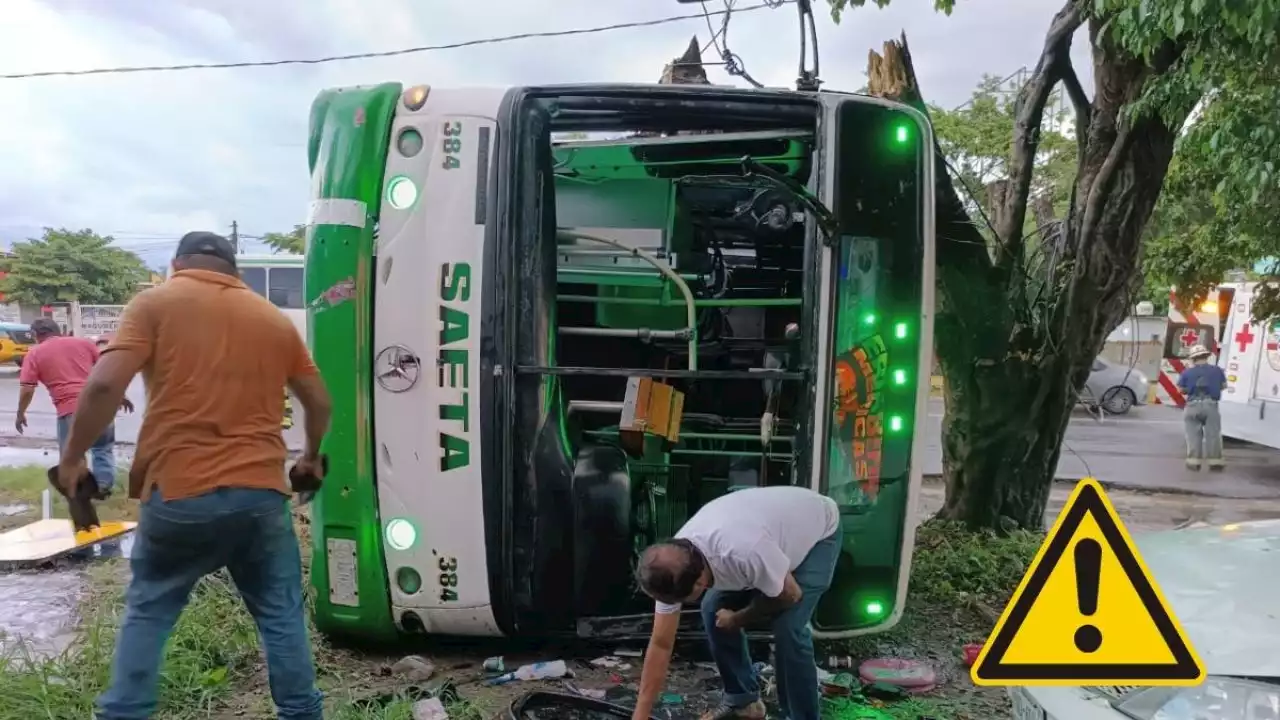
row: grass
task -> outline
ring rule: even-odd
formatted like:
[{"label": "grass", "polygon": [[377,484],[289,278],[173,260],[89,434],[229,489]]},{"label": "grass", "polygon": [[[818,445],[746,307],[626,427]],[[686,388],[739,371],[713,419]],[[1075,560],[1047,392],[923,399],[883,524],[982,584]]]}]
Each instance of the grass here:
[{"label": "grass", "polygon": [[[217,719],[274,717],[256,628],[227,575],[215,574],[198,583],[171,636],[164,658],[156,717],[171,720]],[[117,629],[122,619],[128,572],[126,560],[104,560],[84,567],[84,588],[74,637],[64,652],[54,656],[35,656],[26,645],[17,644],[0,654],[0,720],[82,720],[92,716],[93,702],[109,681]],[[411,720],[413,698],[392,699],[372,707],[362,699],[392,691],[404,682],[386,675],[384,668],[389,658],[332,648],[313,631],[319,685],[326,693],[326,717],[338,720]],[[5,518],[2,531],[39,519],[40,495],[47,485],[44,466],[0,468],[0,504],[27,504],[29,511]],[[136,520],[136,503],[118,496],[98,506],[102,520]],[[484,708],[464,701],[449,706],[451,720],[480,720]],[[65,502],[54,501],[54,517],[66,517]],[[299,517],[299,530],[306,550],[306,520]]]},{"label": "grass", "polygon": [[[952,523],[929,521],[919,528],[907,611],[899,625],[887,633],[820,648],[817,655],[848,654],[860,659],[893,656],[927,660],[938,670],[942,684],[929,695],[879,706],[880,718],[958,720],[1007,717],[1008,707],[1003,691],[973,687],[960,660],[963,644],[983,641],[1038,548],[1043,535],[1021,531],[1004,536],[972,532]],[[216,574],[199,583],[176,627],[165,655],[157,717],[178,720],[274,717],[256,630],[228,578]],[[116,631],[121,618],[127,570],[125,561],[113,560],[88,565],[76,637],[65,652],[55,657],[34,657],[20,648],[0,656],[0,720],[81,720],[91,716],[92,702],[108,681]],[[407,685],[385,671],[392,658],[333,648],[314,632],[318,680],[327,695],[326,716],[338,720],[411,720],[412,698],[400,698],[371,707],[359,701]],[[39,494],[47,485],[43,466],[16,468],[0,468],[0,504],[27,503],[34,509],[21,516],[0,519],[13,527],[39,517]],[[449,707],[451,720],[478,720],[492,716],[510,698],[487,696],[474,687],[466,690],[471,699]],[[134,520],[136,503],[115,497],[100,507],[102,519]],[[306,565],[309,525],[305,515],[297,516]],[[842,720],[874,716],[849,708],[833,714]]]},{"label": "grass", "polygon": [[887,633],[861,637],[830,647],[832,651],[862,659],[888,656],[927,660],[939,674],[940,687],[926,696],[888,705],[883,709],[889,717],[907,720],[923,717],[951,720],[973,720],[1008,716],[1009,708],[1004,690],[972,686],[961,657],[964,644],[983,643],[1042,543],[1044,534],[1018,530],[1002,537],[990,532],[972,532],[957,524],[932,519],[918,528],[906,612],[898,625]]},{"label": "grass", "polygon": [[[51,489],[46,476],[47,466],[29,465],[17,467],[0,467],[0,505],[24,505],[28,508],[21,513],[0,517],[0,532],[16,528],[38,519],[41,513],[41,496],[44,489]],[[107,501],[97,504],[100,519],[104,521],[127,521],[136,519],[136,503],[129,501],[120,489],[126,485],[127,467],[120,467],[117,474],[117,493]],[[67,505],[55,493],[53,505],[53,517],[68,518]],[[48,466],[56,465],[56,456],[52,455]]]}]

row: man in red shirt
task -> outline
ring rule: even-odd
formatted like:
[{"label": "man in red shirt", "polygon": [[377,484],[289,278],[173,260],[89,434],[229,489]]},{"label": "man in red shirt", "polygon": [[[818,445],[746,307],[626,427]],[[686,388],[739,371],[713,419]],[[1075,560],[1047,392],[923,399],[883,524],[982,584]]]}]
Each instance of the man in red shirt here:
[{"label": "man in red shirt", "polygon": [[[41,317],[30,324],[38,345],[29,351],[20,371],[20,396],[15,425],[17,432],[23,433],[28,424],[26,414],[38,384],[43,384],[49,392],[57,414],[57,437],[60,450],[65,445],[80,394],[92,368],[99,358],[100,352],[96,345],[87,339],[62,335],[59,325],[51,319]],[[109,496],[114,485],[116,468],[114,454],[115,434],[113,423],[94,441],[90,451],[92,471],[98,486],[100,499]],[[133,412],[134,406],[126,397],[120,406],[127,412]]]}]

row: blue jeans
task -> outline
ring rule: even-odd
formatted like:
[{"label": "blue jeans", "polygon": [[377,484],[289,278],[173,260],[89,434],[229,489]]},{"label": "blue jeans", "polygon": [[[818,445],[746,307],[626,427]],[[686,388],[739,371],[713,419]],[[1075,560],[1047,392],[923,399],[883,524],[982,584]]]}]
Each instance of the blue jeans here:
[{"label": "blue jeans", "polygon": [[[802,592],[802,600],[773,619],[772,628],[776,650],[777,693],[783,716],[789,720],[820,720],[819,690],[810,621],[821,596],[830,587],[843,541],[842,529],[838,528],[833,534],[817,544],[792,573]],[[726,631],[717,628],[715,615],[718,609],[742,609],[758,591],[720,591],[713,588],[706,592],[701,604],[701,612],[711,651],[724,685],[724,702],[730,706],[741,707],[760,699],[759,687],[749,654],[746,635],[742,630]]]},{"label": "blue jeans", "polygon": [[300,553],[285,495],[269,490],[225,488],[192,498],[164,502],[156,489],[143,504],[130,561],[132,574],[126,597],[126,611],[116,647],[111,685],[98,699],[97,720],[143,720],[152,716],[157,700],[157,685],[164,646],[198,579],[226,567],[255,621],[266,653],[270,690],[281,720],[322,720],[322,695],[316,686],[314,664],[305,618]]},{"label": "blue jeans", "polygon": [[[91,469],[100,491],[110,491],[114,487],[116,467],[114,454],[115,436],[114,424],[110,424],[90,448]],[[64,415],[57,418],[56,426],[58,445],[60,449],[64,446],[69,433],[73,415]]]}]

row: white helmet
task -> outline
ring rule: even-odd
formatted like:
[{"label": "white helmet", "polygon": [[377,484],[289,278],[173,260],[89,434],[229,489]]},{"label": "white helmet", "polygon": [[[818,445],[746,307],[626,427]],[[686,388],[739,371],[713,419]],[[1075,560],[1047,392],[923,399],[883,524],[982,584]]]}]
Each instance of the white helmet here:
[{"label": "white helmet", "polygon": [[1207,358],[1213,354],[1203,345],[1196,345],[1189,350],[1187,357],[1192,359]]}]

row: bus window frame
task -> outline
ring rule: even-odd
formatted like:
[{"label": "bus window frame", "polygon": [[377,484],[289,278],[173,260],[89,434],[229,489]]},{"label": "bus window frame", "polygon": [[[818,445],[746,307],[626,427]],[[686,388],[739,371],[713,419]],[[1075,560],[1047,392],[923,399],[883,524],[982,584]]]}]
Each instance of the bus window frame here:
[{"label": "bus window frame", "polygon": [[[249,267],[240,269],[240,279],[253,291],[263,297],[267,297],[268,279],[267,267]],[[260,273],[261,280],[260,284],[256,284],[247,277],[249,272]]]},{"label": "bus window frame", "polygon": [[[266,288],[266,298],[279,309],[286,310],[302,310],[305,306],[304,288],[305,272],[302,267],[272,267],[267,269]],[[297,284],[293,287],[287,287],[283,291],[290,294],[290,298],[296,293],[297,300],[296,304],[290,304],[287,298],[284,303],[277,301],[275,295],[277,291],[274,280],[277,274],[283,271],[291,271],[297,274]]]}]

